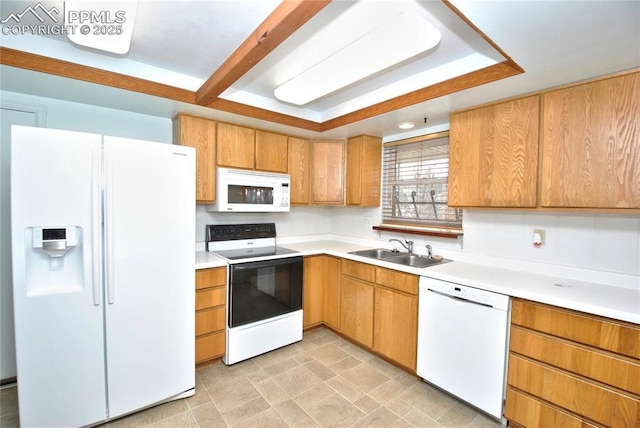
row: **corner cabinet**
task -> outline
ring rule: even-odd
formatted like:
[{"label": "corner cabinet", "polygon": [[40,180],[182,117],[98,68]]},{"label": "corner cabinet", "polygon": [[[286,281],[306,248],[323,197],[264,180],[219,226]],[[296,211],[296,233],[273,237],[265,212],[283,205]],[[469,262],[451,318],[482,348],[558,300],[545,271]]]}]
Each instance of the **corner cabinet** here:
[{"label": "corner cabinet", "polygon": [[211,203],[215,202],[215,176],[216,154],[216,122],[207,119],[181,114],[173,118],[173,143],[180,145],[192,147],[196,148],[196,202],[203,203]]},{"label": "corner cabinet", "polygon": [[635,428],[640,426],[640,325],[633,324],[519,299],[513,299],[509,353],[505,414],[510,426],[535,427],[565,426],[569,427],[602,426]]},{"label": "corner cabinet", "polygon": [[448,196],[449,207],[535,207],[537,203],[537,186],[540,96],[536,95],[450,114],[450,142]]},{"label": "corner cabinet", "polygon": [[323,323],[339,331],[340,327],[340,259],[331,256],[321,255],[315,256],[308,256],[304,258],[304,281],[303,304],[303,327],[308,328],[317,326]]},{"label": "corner cabinet", "polygon": [[640,72],[627,74],[547,92],[543,94],[542,173],[541,205],[545,207],[614,208],[640,208]]},{"label": "corner cabinet", "polygon": [[364,135],[347,139],[346,195],[346,204],[351,205],[367,207],[379,207],[381,195],[382,143],[381,138]]},{"label": "corner cabinet", "polygon": [[345,151],[345,140],[315,140],[311,142],[311,171],[310,175],[311,195],[310,203],[322,205],[340,205],[344,204]]},{"label": "corner cabinet", "polygon": [[226,344],[225,329],[226,287],[227,272],[226,267],[213,268],[196,270],[196,304],[195,323],[196,365],[202,365],[224,356]]}]

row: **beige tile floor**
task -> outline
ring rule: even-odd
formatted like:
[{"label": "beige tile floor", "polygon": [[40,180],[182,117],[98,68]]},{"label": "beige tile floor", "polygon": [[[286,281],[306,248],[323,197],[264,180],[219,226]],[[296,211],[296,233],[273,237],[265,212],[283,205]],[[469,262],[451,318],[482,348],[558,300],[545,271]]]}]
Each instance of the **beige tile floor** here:
[{"label": "beige tile floor", "polygon": [[[305,334],[301,342],[229,367],[219,363],[196,371],[196,394],[189,398],[160,405],[108,423],[108,427],[287,427],[498,427],[500,424],[413,376],[387,363],[326,329],[318,329]],[[0,403],[0,428],[19,427],[15,387],[1,390]]]}]

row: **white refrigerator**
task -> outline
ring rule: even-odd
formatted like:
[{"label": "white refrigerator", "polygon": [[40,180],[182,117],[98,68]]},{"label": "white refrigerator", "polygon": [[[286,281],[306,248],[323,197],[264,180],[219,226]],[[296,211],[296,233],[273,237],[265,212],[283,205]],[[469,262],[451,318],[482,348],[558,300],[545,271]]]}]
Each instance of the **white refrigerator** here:
[{"label": "white refrigerator", "polygon": [[12,251],[18,393],[21,426],[85,426],[112,419],[158,403],[192,395],[195,390],[194,344],[195,264],[195,150],[189,147],[51,129],[13,126],[11,137],[11,193]]}]

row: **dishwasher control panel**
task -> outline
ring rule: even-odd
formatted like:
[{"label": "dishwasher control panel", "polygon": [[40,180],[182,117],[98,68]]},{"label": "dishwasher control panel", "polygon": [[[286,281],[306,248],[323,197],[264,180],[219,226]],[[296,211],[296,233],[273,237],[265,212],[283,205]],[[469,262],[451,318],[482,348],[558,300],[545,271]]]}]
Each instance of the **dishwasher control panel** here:
[{"label": "dishwasher control panel", "polygon": [[509,304],[509,296],[476,288],[454,283],[425,277],[420,277],[420,288],[426,289],[453,297],[496,308],[497,309],[508,310]]}]

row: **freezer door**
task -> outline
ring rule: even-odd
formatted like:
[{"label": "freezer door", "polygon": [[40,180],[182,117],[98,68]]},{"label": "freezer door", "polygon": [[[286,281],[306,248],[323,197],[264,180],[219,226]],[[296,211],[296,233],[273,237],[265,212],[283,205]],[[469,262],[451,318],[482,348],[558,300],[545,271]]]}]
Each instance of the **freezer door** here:
[{"label": "freezer door", "polygon": [[105,238],[107,368],[108,385],[109,419],[170,398],[195,387],[194,303],[195,297],[195,150],[187,147],[108,137],[104,137],[105,167]]},{"label": "freezer door", "polygon": [[[106,416],[103,310],[100,287],[101,229],[100,219],[101,135],[29,127],[13,126],[11,137],[11,200],[13,285],[20,422],[22,426],[84,426],[104,420]],[[64,256],[54,260],[45,253],[36,236],[43,228],[53,230],[39,238],[59,237],[63,227],[75,228],[75,243]]]}]

